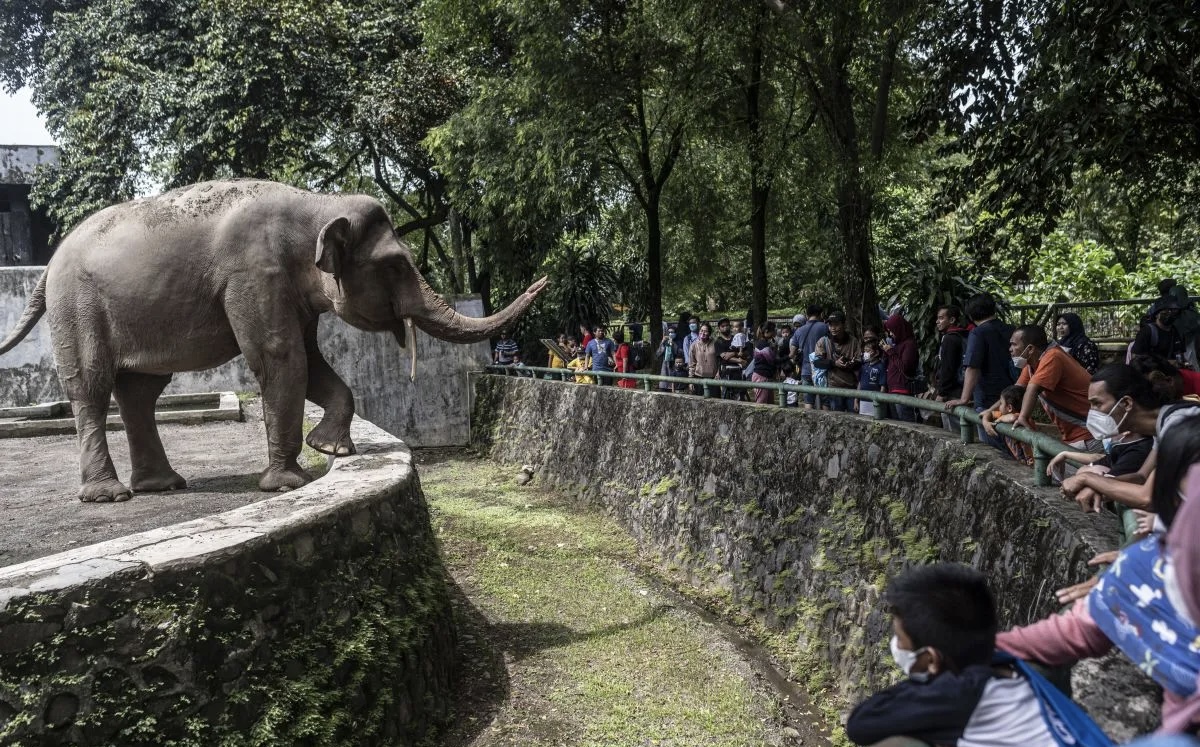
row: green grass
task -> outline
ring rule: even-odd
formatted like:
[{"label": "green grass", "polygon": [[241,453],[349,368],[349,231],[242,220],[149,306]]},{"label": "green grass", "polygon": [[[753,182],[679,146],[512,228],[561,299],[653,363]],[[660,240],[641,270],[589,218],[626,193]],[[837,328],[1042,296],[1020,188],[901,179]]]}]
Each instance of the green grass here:
[{"label": "green grass", "polygon": [[517,486],[510,478],[516,473],[489,462],[458,458],[419,469],[449,569],[493,627],[494,644],[508,652],[511,693],[480,744],[570,745],[761,745],[780,727],[778,703],[749,685],[743,667],[712,627],[658,595],[633,570],[639,561],[632,541],[617,525],[598,513],[572,504],[548,490]]}]

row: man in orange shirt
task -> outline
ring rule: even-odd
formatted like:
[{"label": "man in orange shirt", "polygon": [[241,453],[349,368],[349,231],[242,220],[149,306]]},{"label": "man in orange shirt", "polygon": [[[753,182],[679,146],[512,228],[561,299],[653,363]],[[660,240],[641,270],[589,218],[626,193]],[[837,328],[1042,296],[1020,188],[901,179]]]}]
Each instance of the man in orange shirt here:
[{"label": "man in orange shirt", "polygon": [[1039,402],[1059,431],[1061,440],[1076,449],[1087,451],[1099,451],[1102,447],[1100,440],[1092,436],[1086,426],[1089,409],[1088,390],[1091,378],[1087,371],[1067,353],[1057,346],[1050,346],[1045,330],[1038,325],[1026,325],[1017,328],[1011,335],[1009,348],[1014,366],[1021,369],[1017,384],[1027,387],[1016,425],[1033,429],[1032,416],[1034,403]]}]

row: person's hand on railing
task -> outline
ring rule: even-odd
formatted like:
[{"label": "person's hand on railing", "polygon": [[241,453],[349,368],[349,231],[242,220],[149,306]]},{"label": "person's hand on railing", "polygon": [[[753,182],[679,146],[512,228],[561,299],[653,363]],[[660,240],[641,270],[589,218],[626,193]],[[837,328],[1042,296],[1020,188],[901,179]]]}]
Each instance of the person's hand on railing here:
[{"label": "person's hand on railing", "polygon": [[955,407],[967,405],[969,404],[970,400],[963,398],[949,399],[945,403],[945,408],[947,412],[951,412]]},{"label": "person's hand on railing", "polygon": [[1088,475],[1077,473],[1063,481],[1061,488],[1063,495],[1076,501],[1085,512],[1093,512],[1097,513],[1101,510],[1102,496],[1087,485]]},{"label": "person's hand on railing", "polygon": [[1155,513],[1138,509],[1132,509],[1136,522],[1135,534],[1133,539],[1140,539],[1146,537],[1153,531],[1156,517]]},{"label": "person's hand on railing", "polygon": [[985,431],[989,436],[995,438],[999,436],[995,429],[992,417],[991,411],[986,411],[982,414],[981,423]]},{"label": "person's hand on railing", "polygon": [[[1057,600],[1060,604],[1069,604],[1086,596],[1097,583],[1101,576],[1097,575],[1083,582],[1057,590],[1055,593]],[[1088,561],[1088,566],[1108,565],[1115,561],[1118,555],[1118,551],[1109,551],[1098,554]]]},{"label": "person's hand on railing", "polygon": [[1028,418],[1023,415],[1019,415],[1013,423],[1014,427],[1021,427],[1032,430],[1035,430],[1035,426],[1030,422]]},{"label": "person's hand on railing", "polygon": [[1053,477],[1057,467],[1060,472],[1065,466],[1069,452],[1064,451],[1057,454],[1049,461],[1046,470],[1046,475],[1049,477]]}]

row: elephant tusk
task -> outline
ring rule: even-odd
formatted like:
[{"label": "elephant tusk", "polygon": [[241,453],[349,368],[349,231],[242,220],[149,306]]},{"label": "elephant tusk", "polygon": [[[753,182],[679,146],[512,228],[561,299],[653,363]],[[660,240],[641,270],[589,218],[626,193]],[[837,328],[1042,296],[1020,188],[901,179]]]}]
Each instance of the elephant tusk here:
[{"label": "elephant tusk", "polygon": [[410,348],[411,361],[410,368],[410,382],[415,382],[417,352],[415,331],[411,318],[404,319]]}]

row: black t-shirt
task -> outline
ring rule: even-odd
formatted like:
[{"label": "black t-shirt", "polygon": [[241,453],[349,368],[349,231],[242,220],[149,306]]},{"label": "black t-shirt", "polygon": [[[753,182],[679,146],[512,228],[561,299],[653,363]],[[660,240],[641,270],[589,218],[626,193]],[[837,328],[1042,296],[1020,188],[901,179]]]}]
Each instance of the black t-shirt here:
[{"label": "black t-shirt", "polygon": [[1113,444],[1109,453],[1103,461],[1110,467],[1109,473],[1115,477],[1138,472],[1141,468],[1153,447],[1153,439],[1146,437],[1127,444]]}]

